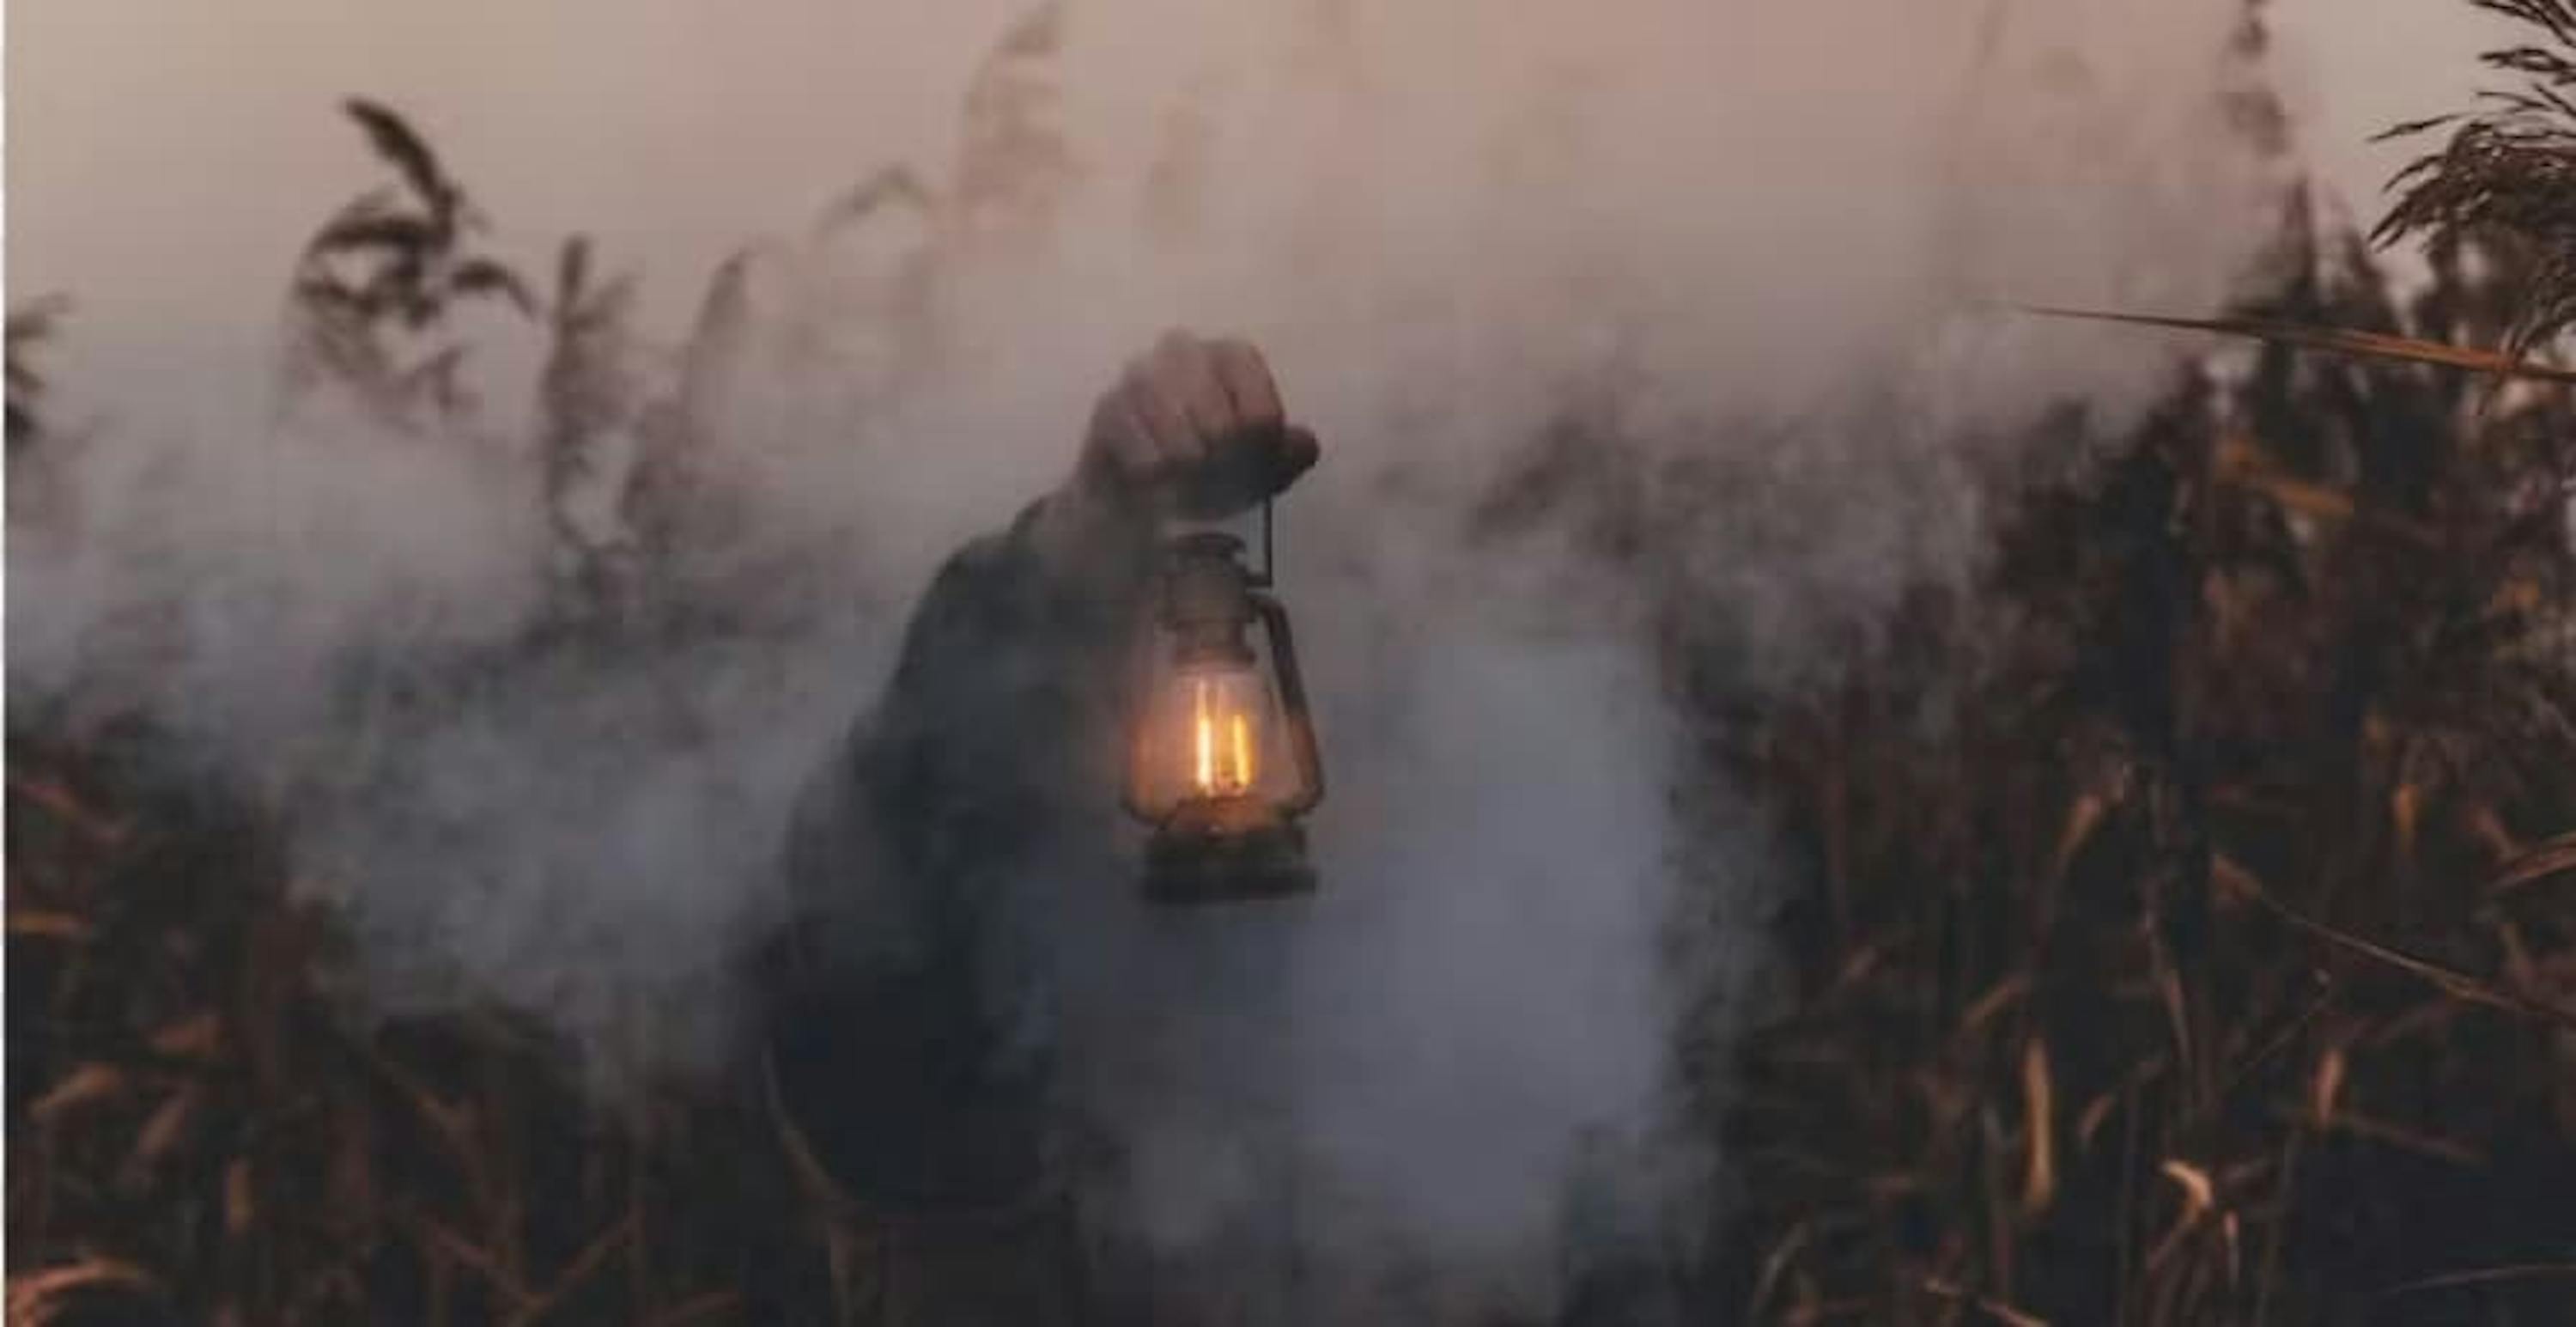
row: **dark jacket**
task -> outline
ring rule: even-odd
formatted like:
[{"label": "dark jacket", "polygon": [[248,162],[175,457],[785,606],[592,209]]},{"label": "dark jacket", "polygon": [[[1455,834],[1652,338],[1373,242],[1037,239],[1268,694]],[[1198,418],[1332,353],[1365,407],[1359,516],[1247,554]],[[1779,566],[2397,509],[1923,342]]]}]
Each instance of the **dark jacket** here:
[{"label": "dark jacket", "polygon": [[833,751],[798,803],[784,853],[791,917],[764,953],[769,1085],[791,1155],[842,1229],[834,1255],[878,1296],[917,1302],[882,1306],[885,1322],[1069,1322],[1084,1262],[1064,1218],[1055,1016],[1044,953],[1054,864],[1104,858],[1116,820],[1121,675],[1146,587],[1149,553],[1143,544],[1087,550],[1074,568],[1043,563],[1030,540],[1034,507],[1007,531],[972,543],[944,564],[916,608],[887,689]]}]

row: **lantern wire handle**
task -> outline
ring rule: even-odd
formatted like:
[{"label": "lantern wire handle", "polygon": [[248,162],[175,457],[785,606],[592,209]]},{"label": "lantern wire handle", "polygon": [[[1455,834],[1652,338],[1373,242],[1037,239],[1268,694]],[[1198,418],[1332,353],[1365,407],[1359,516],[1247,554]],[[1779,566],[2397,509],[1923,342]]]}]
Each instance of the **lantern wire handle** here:
[{"label": "lantern wire handle", "polygon": [[1324,779],[1319,746],[1286,611],[1277,599],[1267,594],[1254,594],[1251,601],[1270,639],[1272,664],[1277,676],[1280,697],[1287,719],[1292,758],[1301,777],[1299,791],[1280,808],[1288,817],[1302,816],[1319,804],[1324,794]]},{"label": "lantern wire handle", "polygon": [[1275,584],[1275,554],[1273,536],[1272,500],[1264,497],[1260,510],[1261,567],[1249,578],[1252,588],[1272,588]]}]

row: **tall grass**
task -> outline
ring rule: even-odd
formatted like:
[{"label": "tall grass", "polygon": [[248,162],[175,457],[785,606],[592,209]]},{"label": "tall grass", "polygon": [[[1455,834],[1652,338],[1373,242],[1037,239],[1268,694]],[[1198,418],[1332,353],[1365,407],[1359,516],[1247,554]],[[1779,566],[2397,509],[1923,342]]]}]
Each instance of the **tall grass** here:
[{"label": "tall grass", "polygon": [[[1727,760],[1774,804],[1810,880],[1783,920],[1797,975],[1792,1008],[1750,1039],[1724,1120],[1748,1197],[1726,1257],[1725,1304],[1763,1321],[2553,1322],[2576,1301],[2576,902],[2567,871],[2576,804],[2576,579],[2566,520],[2576,413],[2556,389],[2487,394],[2457,372],[2343,364],[2272,345],[2238,384],[2195,370],[2106,468],[2078,484],[2024,494],[1980,603],[1926,596],[1879,657],[1805,705],[1762,716]],[[2308,244],[2303,220],[2251,314],[2415,332],[2444,321],[2499,331],[2527,267],[2486,248],[2401,310],[2351,235]]]}]

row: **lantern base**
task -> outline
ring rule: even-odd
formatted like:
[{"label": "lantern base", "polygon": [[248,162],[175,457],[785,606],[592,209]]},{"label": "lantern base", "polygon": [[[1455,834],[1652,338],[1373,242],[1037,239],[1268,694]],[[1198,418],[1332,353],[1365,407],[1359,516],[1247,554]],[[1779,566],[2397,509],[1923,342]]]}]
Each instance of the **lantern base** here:
[{"label": "lantern base", "polygon": [[1143,891],[1148,901],[1168,907],[1285,898],[1312,893],[1317,879],[1306,859],[1304,831],[1267,804],[1252,798],[1199,799],[1182,805],[1153,834],[1146,845]]}]

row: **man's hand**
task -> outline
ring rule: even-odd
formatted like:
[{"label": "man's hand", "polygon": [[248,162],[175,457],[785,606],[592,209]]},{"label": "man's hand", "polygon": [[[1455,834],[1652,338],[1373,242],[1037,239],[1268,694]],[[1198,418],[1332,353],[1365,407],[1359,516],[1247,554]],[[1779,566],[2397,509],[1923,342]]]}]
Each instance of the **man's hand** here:
[{"label": "man's hand", "polygon": [[1201,338],[1177,330],[1165,335],[1149,353],[1131,362],[1119,381],[1100,397],[1093,412],[1072,483],[1087,498],[1115,511],[1198,520],[1229,517],[1285,489],[1318,460],[1319,448],[1313,433],[1287,423],[1277,386],[1261,353],[1244,341]]},{"label": "man's hand", "polygon": [[1174,330],[1131,364],[1094,407],[1073,475],[1041,504],[1033,534],[1036,547],[1057,572],[1080,582],[1112,585],[1133,574],[1157,526],[1165,519],[1210,520],[1235,514],[1287,488],[1319,459],[1319,446],[1311,431],[1287,423],[1276,383],[1259,351],[1239,340],[1209,340]]}]

